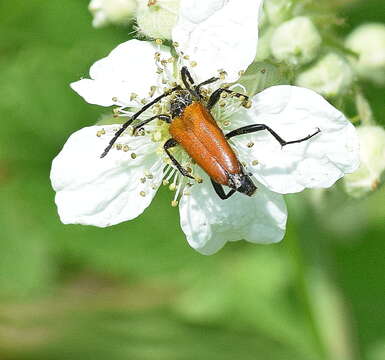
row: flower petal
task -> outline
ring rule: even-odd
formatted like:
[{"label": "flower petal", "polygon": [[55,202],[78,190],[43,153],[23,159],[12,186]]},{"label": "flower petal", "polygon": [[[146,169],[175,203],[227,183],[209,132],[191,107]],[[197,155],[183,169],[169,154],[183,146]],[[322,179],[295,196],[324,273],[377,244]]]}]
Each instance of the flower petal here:
[{"label": "flower petal", "polygon": [[181,0],[178,22],[173,31],[173,40],[179,43],[182,51],[198,64],[196,69],[198,80],[202,81],[216,75],[219,69],[223,69],[228,73],[227,82],[232,82],[238,79],[240,70],[245,70],[255,58],[258,38],[258,15],[260,11],[262,0],[244,0],[240,2],[236,0],[207,0],[203,2],[199,0]]},{"label": "flower petal", "polygon": [[[142,213],[152,200],[162,179],[163,164],[156,152],[156,145],[145,137],[129,137],[128,143],[131,148],[137,148],[135,160],[131,151],[118,150],[113,148],[105,158],[101,159],[100,155],[113,135],[113,126],[92,126],[81,129],[70,136],[59,155],[53,160],[51,175],[52,186],[57,193],[55,198],[60,217],[63,223],[73,223],[103,227],[115,224],[135,218]],[[103,128],[106,134],[100,137],[96,136]],[[148,179],[148,174],[152,174],[152,179]]]},{"label": "flower petal", "polygon": [[235,241],[243,239],[255,243],[271,243],[280,241],[284,237],[287,214],[285,203],[282,196],[269,191],[263,185],[259,185],[256,193],[252,198],[238,192],[226,200],[221,200],[214,191],[207,176],[204,176],[203,184],[194,185],[191,189],[191,194],[181,198],[180,208],[181,226],[191,247],[205,255],[213,254],[223,247],[227,241]]},{"label": "flower petal", "polygon": [[93,64],[90,69],[90,75],[91,79],[83,79],[71,84],[72,88],[89,103],[105,106],[111,106],[117,102],[112,99],[115,97],[122,103],[129,105],[138,105],[130,100],[131,93],[136,93],[141,98],[148,97],[151,86],[157,85],[158,81],[158,77],[156,73],[157,68],[154,58],[155,51],[160,51],[165,59],[171,55],[162,47],[161,51],[152,44],[148,42],[136,40],[130,40],[119,45],[106,57]]},{"label": "flower petal", "polygon": [[[335,182],[345,174],[355,171],[359,165],[359,141],[354,126],[346,119],[344,115],[316,93],[308,89],[291,86],[274,86],[253,97],[253,106],[250,110],[238,113],[234,118],[234,123],[243,126],[254,123],[265,124],[271,128],[286,141],[290,141],[300,139],[316,132],[318,128],[322,131],[310,139],[300,143],[287,145],[282,148],[278,141],[267,131],[263,131],[233,138],[236,147],[241,149],[242,159],[252,164],[248,171],[252,171],[255,177],[263,184],[273,191],[281,193],[293,193],[301,191],[305,188],[324,188],[332,186]],[[255,142],[255,146],[248,148],[246,144],[251,141]]]}]

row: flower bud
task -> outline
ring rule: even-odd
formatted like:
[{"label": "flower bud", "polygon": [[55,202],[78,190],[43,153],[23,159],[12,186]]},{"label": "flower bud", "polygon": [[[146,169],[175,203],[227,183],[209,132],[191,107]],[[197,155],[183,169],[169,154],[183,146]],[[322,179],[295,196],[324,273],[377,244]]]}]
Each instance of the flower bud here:
[{"label": "flower bud", "polygon": [[116,24],[125,24],[129,22],[133,17],[136,9],[136,0],[91,0],[88,7],[93,16],[93,21],[92,23],[94,27],[102,27],[111,23]]},{"label": "flower bud", "polygon": [[360,126],[357,130],[360,141],[360,151],[361,161],[359,169],[355,172],[344,177],[344,184],[347,193],[354,197],[359,197],[364,195],[371,191],[373,191],[379,186],[381,179],[381,175],[385,168],[385,130],[378,126]]},{"label": "flower bud", "polygon": [[353,82],[353,72],[349,63],[342,57],[334,53],[329,53],[318,61],[318,62],[309,69],[299,74],[296,81],[296,85],[311,89],[326,97],[334,97],[347,91]]},{"label": "flower bud", "polygon": [[353,64],[359,76],[363,78],[368,79],[380,84],[385,84],[385,25],[378,23],[372,23],[370,24],[362,25],[355,29],[346,39],[346,47],[347,47],[358,54],[358,59],[352,58]]},{"label": "flower bud", "polygon": [[177,21],[180,0],[138,0],[137,22],[140,33],[152,38],[171,39],[172,30]]},{"label": "flower bud", "polygon": [[293,4],[292,1],[286,0],[266,0],[264,4],[264,11],[266,15],[266,16],[271,24],[279,24],[289,18]]},{"label": "flower bud", "polygon": [[275,31],[272,37],[271,48],[274,57],[280,61],[286,61],[294,65],[300,65],[305,64],[314,59],[318,52],[322,41],[320,34],[310,19],[306,17],[296,17],[281,24]]}]

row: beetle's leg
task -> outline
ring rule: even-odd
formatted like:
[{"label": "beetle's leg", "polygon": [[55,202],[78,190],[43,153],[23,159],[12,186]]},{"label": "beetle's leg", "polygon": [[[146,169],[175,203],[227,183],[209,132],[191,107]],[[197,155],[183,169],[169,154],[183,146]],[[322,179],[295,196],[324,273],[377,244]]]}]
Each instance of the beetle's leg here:
[{"label": "beetle's leg", "polygon": [[183,66],[181,70],[181,75],[182,81],[186,88],[190,93],[194,100],[200,100],[200,97],[197,91],[191,86],[194,85],[194,81],[187,67],[185,66]]},{"label": "beetle's leg", "polygon": [[232,196],[236,191],[235,189],[232,189],[226,194],[224,190],[222,185],[218,183],[211,179],[212,184],[215,191],[218,196],[223,200],[225,200]]},{"label": "beetle's leg", "polygon": [[201,96],[200,89],[201,87],[215,82],[219,80],[219,77],[213,77],[209,79],[205,81],[204,81],[196,86],[195,87],[196,92]]},{"label": "beetle's leg", "polygon": [[262,124],[253,124],[236,129],[226,134],[226,138],[229,139],[232,137],[236,136],[255,132],[259,131],[266,130],[283,146],[290,144],[299,143],[307,140],[311,138],[317,134],[321,132],[321,131],[318,127],[316,132],[303,138],[296,140],[290,141],[286,141],[279,136],[276,132],[266,125]]},{"label": "beetle's leg", "polygon": [[168,122],[166,123],[171,123],[171,118],[169,115],[163,114],[159,114],[161,115],[156,115],[152,117],[141,122],[133,127],[133,134],[135,135],[136,132],[145,125],[150,122],[156,119],[158,119]]},{"label": "beetle's leg", "polygon": [[220,98],[222,93],[225,92],[239,98],[242,97],[244,98],[244,101],[248,101],[249,97],[247,95],[232,91],[232,90],[227,89],[223,88],[220,88],[218,89],[212,93],[208,101],[207,105],[207,109],[210,110],[212,109],[214,105],[218,102]]},{"label": "beetle's leg", "polygon": [[169,151],[168,149],[169,149],[178,145],[178,143],[175,139],[171,138],[165,142],[165,143],[163,147],[166,153],[169,157],[170,159],[180,172],[183,175],[192,179],[194,179],[194,177],[190,175],[190,173],[185,169],[182,166]]},{"label": "beetle's leg", "polygon": [[179,85],[159,96],[149,103],[145,105],[127,121],[123,124],[121,128],[116,132],[114,137],[111,140],[100,157],[102,158],[106,156],[116,141],[120,136],[134,120],[138,118],[142,113],[155,104],[165,97],[172,93],[172,92],[182,89]]}]

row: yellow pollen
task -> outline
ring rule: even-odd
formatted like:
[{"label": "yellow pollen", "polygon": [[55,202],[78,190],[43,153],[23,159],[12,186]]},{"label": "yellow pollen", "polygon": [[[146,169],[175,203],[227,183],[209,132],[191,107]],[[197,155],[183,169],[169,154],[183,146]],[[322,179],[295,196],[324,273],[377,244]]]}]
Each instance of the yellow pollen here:
[{"label": "yellow pollen", "polygon": [[247,102],[246,100],[243,104],[243,108],[244,107],[248,109],[251,108],[252,104],[253,103],[249,100]]}]

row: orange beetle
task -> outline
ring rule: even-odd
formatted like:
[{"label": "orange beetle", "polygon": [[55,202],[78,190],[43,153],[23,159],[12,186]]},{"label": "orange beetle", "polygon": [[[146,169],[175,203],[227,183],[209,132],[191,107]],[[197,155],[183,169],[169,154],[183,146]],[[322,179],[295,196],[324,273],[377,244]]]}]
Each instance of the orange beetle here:
[{"label": "orange beetle", "polygon": [[[207,101],[200,92],[201,87],[219,80],[216,76],[196,85],[186,67],[181,68],[181,78],[185,88],[179,85],[154,99],[131,117],[115,135],[101,156],[105,157],[117,139],[134,120],[142,113],[165,97],[174,94],[170,102],[170,114],[164,114],[156,115],[135,125],[134,133],[152,120],[159,119],[170,123],[169,131],[171,138],[165,142],[164,149],[177,169],[185,176],[193,178],[170,153],[169,149],[177,145],[181,145],[190,156],[210,177],[215,191],[221,199],[227,199],[237,191],[252,197],[257,189],[249,175],[245,173],[242,166],[228,142],[231,137],[263,130],[267,130],[283,146],[304,141],[319,133],[319,129],[313,134],[298,140],[290,141],[285,141],[269,127],[263,124],[253,124],[236,129],[225,135],[217,124],[210,111],[220,98],[221,94],[225,92],[242,99],[245,105],[248,101],[248,96],[224,88],[220,88],[213,92]],[[232,189],[226,194],[222,185],[228,186]]]}]

